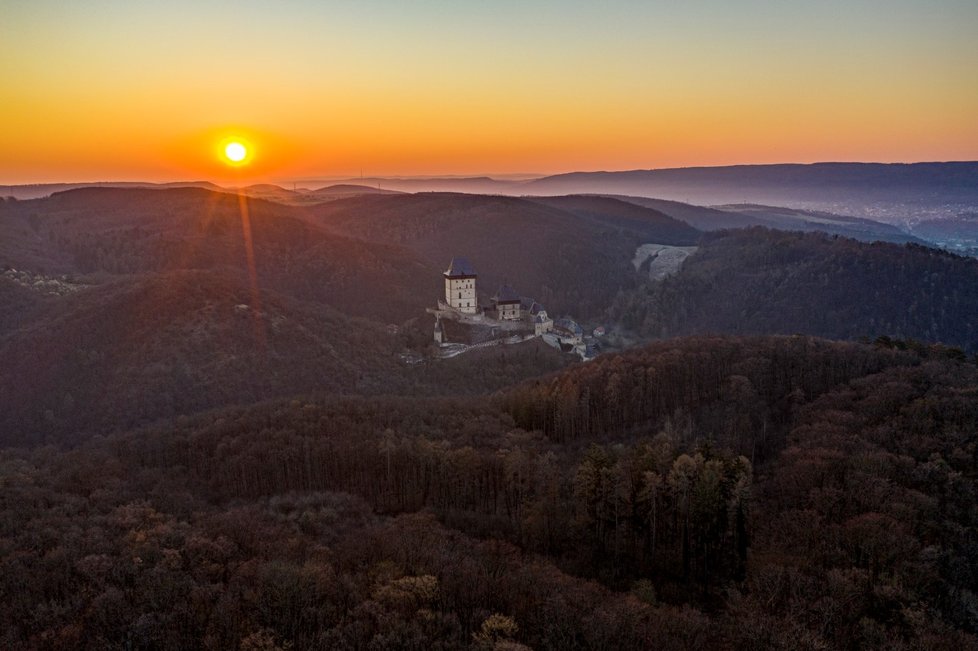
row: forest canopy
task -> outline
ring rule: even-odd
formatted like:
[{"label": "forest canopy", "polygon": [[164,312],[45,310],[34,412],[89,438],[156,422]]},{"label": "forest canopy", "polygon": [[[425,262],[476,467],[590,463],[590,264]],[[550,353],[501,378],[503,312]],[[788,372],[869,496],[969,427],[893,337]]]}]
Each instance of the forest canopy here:
[{"label": "forest canopy", "polygon": [[486,396],[427,398],[313,396],[224,410],[90,440],[78,446],[2,450],[2,553],[0,557],[0,642],[7,648],[483,648],[586,649],[613,648],[976,648],[974,546],[978,371],[972,364],[948,358],[941,349],[914,351],[796,337],[690,339],[656,345],[569,369]]}]

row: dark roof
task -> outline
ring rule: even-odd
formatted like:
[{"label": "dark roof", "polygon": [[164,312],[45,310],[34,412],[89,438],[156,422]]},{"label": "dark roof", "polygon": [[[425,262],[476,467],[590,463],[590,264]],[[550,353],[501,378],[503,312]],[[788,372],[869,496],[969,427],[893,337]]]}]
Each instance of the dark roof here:
[{"label": "dark roof", "polygon": [[520,297],[513,288],[508,285],[502,285],[499,289],[494,299],[497,303],[520,303]]},{"label": "dark roof", "polygon": [[557,320],[554,324],[554,328],[570,332],[578,336],[583,334],[582,328],[574,321],[565,317]]},{"label": "dark roof", "polygon": [[530,314],[534,315],[538,315],[542,312],[546,312],[545,308],[540,304],[534,301],[532,305],[529,310]]},{"label": "dark roof", "polygon": [[471,263],[464,257],[454,257],[448,269],[443,274],[450,277],[467,276],[475,276],[477,275]]}]

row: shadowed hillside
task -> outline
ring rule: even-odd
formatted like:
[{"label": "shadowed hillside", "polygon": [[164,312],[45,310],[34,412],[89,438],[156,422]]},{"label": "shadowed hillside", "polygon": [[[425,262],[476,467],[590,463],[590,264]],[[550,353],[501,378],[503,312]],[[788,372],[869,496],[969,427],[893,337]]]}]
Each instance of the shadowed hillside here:
[{"label": "shadowed hillside", "polygon": [[[570,313],[581,317],[601,314],[618,291],[632,282],[630,262],[638,245],[651,241],[696,242],[697,231],[663,215],[609,200],[584,200],[563,205],[556,199],[553,206],[525,199],[454,194],[424,194],[385,197],[364,197],[331,203],[311,209],[324,227],[347,236],[408,247],[432,265],[446,266],[453,255],[467,255],[479,273],[481,290],[489,295],[505,281],[515,286],[518,291],[542,301],[553,313]],[[605,213],[600,216],[572,210],[590,201],[606,204]]]},{"label": "shadowed hillside", "polygon": [[56,440],[136,424],[229,403],[245,403],[280,395],[323,389],[345,393],[367,390],[394,369],[396,343],[367,321],[355,321],[327,307],[297,302],[267,291],[263,293],[260,312],[253,303],[246,277],[210,270],[174,272],[154,275],[132,282],[113,281],[51,302],[28,324],[0,339],[0,428],[6,442],[34,439],[32,433],[45,432]]},{"label": "shadowed hillside", "polygon": [[978,345],[978,261],[917,245],[870,244],[814,233],[804,234],[754,229],[706,235],[697,253],[687,258],[679,273],[620,298],[613,312],[622,323],[652,338],[702,333],[805,333],[836,338],[887,335],[948,344],[975,351]]},{"label": "shadowed hillside", "polygon": [[247,216],[259,288],[287,293],[301,299],[327,304],[350,314],[399,322],[416,314],[428,301],[416,288],[435,284],[439,267],[429,267],[406,249],[357,241],[326,232],[305,220],[301,209],[275,203],[192,188],[162,191],[141,189],[87,188],[57,194],[49,198],[0,206],[0,265],[59,274],[132,275],[190,269],[248,269],[248,258],[242,209]]},{"label": "shadowed hillside", "polygon": [[[228,405],[249,404],[275,397],[307,393],[363,394],[402,393],[463,394],[493,388],[560,367],[571,359],[541,344],[508,350],[487,351],[434,365],[407,366],[398,355],[408,347],[417,345],[410,330],[398,335],[389,333],[381,324],[349,316],[332,308],[264,290],[259,310],[254,304],[245,274],[209,271],[185,271],[151,275],[132,281],[116,280],[35,306],[30,322],[0,335],[0,445],[78,440],[94,434]],[[0,290],[8,287],[0,278]]]},{"label": "shadowed hillside", "polygon": [[[871,245],[813,234],[801,235],[754,229],[705,235],[657,211],[602,197],[511,198],[446,194],[357,196],[305,209],[198,189],[155,190],[95,188],[62,193],[48,199],[4,203],[0,210],[0,299],[4,304],[0,319],[0,422],[9,441],[72,438],[211,408],[306,392],[367,393],[470,393],[525,378],[568,362],[550,349],[525,345],[430,364],[431,318],[422,311],[443,294],[441,274],[452,255],[469,255],[479,272],[483,300],[505,281],[544,303],[551,312],[619,324],[622,335],[607,347],[690,333],[808,333],[843,338],[890,336],[942,342],[974,351],[978,308],[976,262],[915,246]],[[671,275],[654,282],[631,265],[637,245],[649,242],[692,243],[703,238],[702,246]],[[241,207],[245,207],[254,253],[254,277],[250,274]]]},{"label": "shadowed hillside", "polygon": [[564,196],[557,197],[531,198],[534,202],[569,212],[582,220],[636,234],[645,241],[671,245],[695,245],[699,238],[701,232],[687,223],[663,212],[613,198],[590,196]]}]

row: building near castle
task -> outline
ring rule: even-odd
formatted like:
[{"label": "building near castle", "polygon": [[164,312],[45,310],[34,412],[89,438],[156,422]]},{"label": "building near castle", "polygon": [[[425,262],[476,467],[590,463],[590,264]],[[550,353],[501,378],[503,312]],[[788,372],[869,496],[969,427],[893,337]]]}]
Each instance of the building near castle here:
[{"label": "building near castle", "polygon": [[477,275],[474,269],[467,259],[463,257],[454,257],[449,267],[444,273],[445,285],[445,299],[448,306],[464,314],[475,314],[479,311],[476,295],[476,285]]},{"label": "building near castle", "polygon": [[502,285],[493,300],[497,314],[497,318],[501,320],[521,320],[521,298],[511,286],[507,285]]},{"label": "building near castle", "polygon": [[562,341],[569,343],[578,344],[582,343],[584,332],[580,325],[568,317],[564,317],[557,320],[553,323],[553,331],[560,337]]},{"label": "building near castle", "polygon": [[534,327],[534,333],[537,337],[550,332],[554,329],[554,323],[553,319],[549,317],[544,307],[537,302],[533,301],[528,311],[530,319]]}]

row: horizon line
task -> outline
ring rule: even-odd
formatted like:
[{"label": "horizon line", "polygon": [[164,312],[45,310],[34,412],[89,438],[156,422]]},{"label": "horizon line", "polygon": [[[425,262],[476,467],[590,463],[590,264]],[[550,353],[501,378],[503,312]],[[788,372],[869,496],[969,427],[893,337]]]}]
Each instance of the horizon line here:
[{"label": "horizon line", "polygon": [[158,185],[175,184],[208,183],[226,188],[245,187],[262,184],[287,184],[331,182],[380,181],[388,180],[392,181],[487,180],[499,182],[518,183],[577,174],[610,174],[705,169],[722,169],[752,167],[810,167],[822,165],[869,165],[892,166],[978,164],[978,158],[970,160],[927,160],[894,162],[829,160],[803,163],[793,162],[769,163],[743,163],[720,165],[697,165],[645,168],[577,170],[553,173],[512,173],[432,174],[404,175],[398,174],[365,176],[329,175],[292,178],[274,178],[266,180],[255,180],[245,185],[228,186],[209,179],[157,180],[105,180],[41,181],[18,183],[0,183],[0,187],[7,188],[56,185],[107,184],[151,184]]}]

